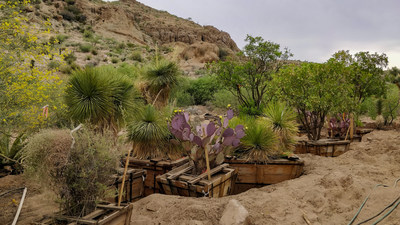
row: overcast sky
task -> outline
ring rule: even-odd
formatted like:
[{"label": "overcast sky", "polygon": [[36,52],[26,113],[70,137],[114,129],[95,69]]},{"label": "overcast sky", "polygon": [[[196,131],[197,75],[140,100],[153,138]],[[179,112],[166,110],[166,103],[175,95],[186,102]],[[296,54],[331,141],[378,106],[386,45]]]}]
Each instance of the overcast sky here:
[{"label": "overcast sky", "polygon": [[255,36],[261,36],[265,39],[278,43],[283,47],[288,47],[294,55],[293,59],[321,62],[326,61],[335,52],[339,50],[349,50],[353,53],[360,51],[368,51],[388,54],[389,60],[389,67],[400,66],[400,0],[200,0],[138,0],[144,4],[157,9],[166,11],[183,18],[190,18],[201,25],[211,25],[229,33],[240,49],[246,44],[244,40],[247,34]]}]

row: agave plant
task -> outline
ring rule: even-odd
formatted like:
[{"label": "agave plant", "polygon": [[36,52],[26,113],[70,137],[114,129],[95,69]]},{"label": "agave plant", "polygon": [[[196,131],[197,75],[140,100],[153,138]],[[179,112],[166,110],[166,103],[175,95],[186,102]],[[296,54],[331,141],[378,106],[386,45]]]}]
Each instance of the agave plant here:
[{"label": "agave plant", "polygon": [[264,121],[261,119],[256,119],[255,117],[247,116],[243,116],[245,117],[234,118],[231,122],[232,125],[239,124],[244,124],[246,129],[246,136],[241,139],[241,145],[234,149],[233,154],[241,158],[245,159],[249,161],[263,163],[268,162],[270,158],[280,154],[277,147],[278,141],[277,137],[271,126],[266,126]]},{"label": "agave plant", "polygon": [[173,135],[177,138],[176,144],[180,144],[187,151],[190,160],[194,165],[194,174],[199,174],[205,171],[207,167],[206,160],[207,156],[209,159],[209,166],[212,168],[220,164],[224,161],[224,153],[227,149],[238,146],[240,143],[240,139],[245,136],[243,125],[238,125],[233,129],[229,127],[229,120],[233,118],[233,110],[228,110],[226,118],[224,118],[222,122],[222,117],[217,119],[216,123],[209,121],[208,124],[204,123],[198,126],[194,130],[189,123],[189,114],[186,112],[177,112],[169,124],[169,129]]},{"label": "agave plant", "polygon": [[78,70],[73,73],[69,82],[69,86],[66,91],[65,101],[69,109],[69,113],[72,119],[79,122],[83,122],[88,121],[93,124],[98,126],[102,129],[110,126],[116,133],[123,121],[123,112],[132,108],[136,98],[135,97],[136,93],[132,82],[127,78],[118,74],[111,74],[106,70],[91,68],[87,68],[83,70]]},{"label": "agave plant", "polygon": [[159,107],[163,107],[167,104],[169,96],[171,89],[177,85],[179,76],[180,74],[179,69],[176,63],[163,60],[161,61],[149,66],[146,70],[144,74],[144,79],[146,83],[142,91],[146,92],[149,103],[152,103]]},{"label": "agave plant", "polygon": [[144,109],[137,113],[134,119],[128,127],[128,139],[133,145],[133,156],[139,159],[146,159],[160,157],[164,157],[167,155],[164,149],[168,138],[169,132],[167,128],[167,123],[161,113],[151,105],[147,105]]},{"label": "agave plant", "polygon": [[264,109],[264,114],[266,117],[262,119],[264,120],[266,125],[271,127],[274,132],[279,140],[279,150],[282,152],[292,152],[295,144],[295,139],[294,139],[298,132],[298,125],[296,121],[296,115],[292,109],[284,103],[278,102],[270,102]]}]

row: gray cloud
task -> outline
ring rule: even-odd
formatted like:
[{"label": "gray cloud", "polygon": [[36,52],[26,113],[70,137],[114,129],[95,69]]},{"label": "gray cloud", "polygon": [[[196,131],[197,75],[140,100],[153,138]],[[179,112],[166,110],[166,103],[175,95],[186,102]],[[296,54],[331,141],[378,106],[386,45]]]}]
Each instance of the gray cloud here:
[{"label": "gray cloud", "polygon": [[238,0],[219,0],[215,1],[209,0],[198,1],[190,0],[138,0],[142,3],[157,9],[164,10],[183,18],[191,17],[196,22],[202,25],[212,25],[229,33],[241,49],[245,45],[246,34],[261,36],[266,40],[270,40],[288,47],[294,54],[294,59],[322,62],[326,60],[336,51],[343,49],[349,50],[353,53],[359,51],[384,52],[389,56],[390,66],[400,67],[400,27],[398,23],[400,19],[400,1],[396,0],[282,0],[254,0],[250,1]]}]

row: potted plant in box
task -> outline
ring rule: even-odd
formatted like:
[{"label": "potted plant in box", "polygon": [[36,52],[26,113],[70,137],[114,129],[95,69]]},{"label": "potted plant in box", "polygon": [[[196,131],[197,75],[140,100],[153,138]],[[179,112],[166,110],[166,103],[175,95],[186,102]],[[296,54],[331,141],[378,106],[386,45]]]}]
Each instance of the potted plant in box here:
[{"label": "potted plant in box", "polygon": [[235,194],[240,193],[254,187],[258,187],[270,184],[274,184],[282,181],[299,177],[303,173],[304,161],[293,155],[294,142],[294,138],[297,134],[297,124],[295,120],[295,116],[291,108],[279,102],[271,102],[263,111],[264,116],[257,118],[248,116],[235,118],[231,121],[231,125],[240,124],[244,124],[246,128],[246,136],[242,138],[241,143],[237,148],[233,149],[231,156],[226,158],[225,162],[229,163],[231,167],[238,169],[238,176],[233,193]]},{"label": "potted plant in box", "polygon": [[169,129],[176,138],[173,142],[177,145],[182,146],[189,156],[189,162],[163,175],[157,177],[157,181],[166,194],[174,194],[188,196],[203,196],[208,195],[212,197],[221,197],[229,194],[234,184],[236,171],[228,167],[228,164],[223,164],[224,160],[225,151],[240,144],[240,139],[245,136],[243,125],[238,125],[233,129],[229,127],[229,120],[233,118],[233,110],[228,110],[225,118],[220,117],[213,121],[206,122],[193,128],[189,123],[189,114],[185,112],[177,112],[169,124]]},{"label": "potted plant in box", "polygon": [[[167,126],[167,122],[164,118],[168,112],[164,112],[155,108],[153,105],[147,105],[137,113],[127,128],[128,134],[127,134],[129,142],[132,143],[132,157],[129,157],[128,164],[130,168],[143,169],[147,171],[147,175],[145,181],[145,185],[144,196],[160,192],[156,180],[156,176],[167,172],[174,168],[182,165],[188,162],[188,158],[183,156],[183,151],[177,146],[172,145],[170,141],[173,137]],[[125,164],[127,159],[122,159]]]},{"label": "potted plant in box", "polygon": [[327,139],[321,139],[321,132],[324,126],[327,115],[337,112],[342,112],[346,110],[351,102],[349,91],[352,85],[346,82],[346,70],[345,65],[332,59],[324,63],[303,63],[299,66],[291,65],[282,70],[279,74],[275,74],[274,81],[280,88],[278,93],[280,97],[289,103],[289,105],[295,108],[298,114],[298,118],[307,132],[308,140],[300,142],[294,153],[310,153],[325,156],[336,156],[348,150],[350,141],[346,141]]}]

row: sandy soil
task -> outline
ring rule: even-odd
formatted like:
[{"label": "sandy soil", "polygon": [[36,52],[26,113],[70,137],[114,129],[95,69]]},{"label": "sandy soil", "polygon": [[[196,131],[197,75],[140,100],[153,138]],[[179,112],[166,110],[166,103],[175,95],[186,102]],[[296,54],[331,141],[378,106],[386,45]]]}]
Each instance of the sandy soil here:
[{"label": "sandy soil", "polygon": [[[236,199],[249,211],[251,224],[277,224],[288,225],[306,224],[303,218],[304,213],[313,225],[324,224],[347,224],[354,215],[365,198],[369,194],[376,184],[387,184],[391,186],[387,188],[380,187],[372,194],[357,222],[361,221],[377,213],[400,195],[400,183],[397,188],[393,188],[394,181],[400,177],[400,132],[395,130],[387,131],[376,130],[364,136],[362,142],[351,144],[351,151],[335,158],[328,158],[311,155],[301,155],[306,164],[304,175],[296,179],[257,189],[252,189],[238,195],[218,199],[200,198],[188,198],[176,196],[168,196],[156,194],[134,203],[134,211],[131,224],[141,224],[145,225],[158,224],[196,224],[201,225],[218,224],[226,204],[231,199]],[[30,188],[21,215],[21,224],[26,224],[43,216],[57,210],[57,206],[47,192],[39,190],[33,184],[26,184],[22,176],[8,176],[0,179],[0,192],[26,185]],[[0,197],[0,224],[9,224],[17,208],[12,201],[13,197],[18,203],[22,191],[11,195]],[[380,224],[400,224],[400,207]]]},{"label": "sandy soil", "polygon": [[[143,199],[134,204],[134,213],[131,224],[218,224],[225,206],[230,199],[236,199],[250,212],[250,219],[253,224],[306,224],[303,218],[304,212],[313,225],[320,224],[347,224],[352,218],[366,197],[377,184],[383,183],[392,186],[387,188],[378,188],[371,196],[364,209],[356,222],[360,222],[378,212],[393,201],[400,194],[400,187],[393,188],[394,181],[400,177],[400,131],[375,131],[363,137],[363,142],[350,144],[352,150],[336,158],[328,158],[311,155],[301,155],[306,165],[304,175],[296,179],[257,189],[253,189],[235,196],[218,199],[191,199],[175,196],[153,195]],[[400,224],[400,208],[394,211],[382,224]]]}]

